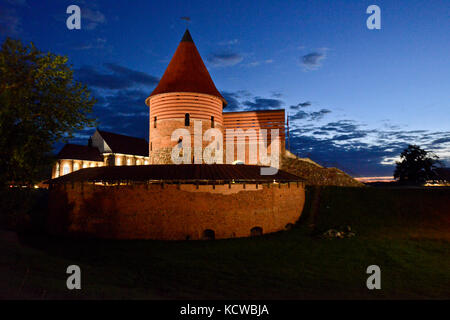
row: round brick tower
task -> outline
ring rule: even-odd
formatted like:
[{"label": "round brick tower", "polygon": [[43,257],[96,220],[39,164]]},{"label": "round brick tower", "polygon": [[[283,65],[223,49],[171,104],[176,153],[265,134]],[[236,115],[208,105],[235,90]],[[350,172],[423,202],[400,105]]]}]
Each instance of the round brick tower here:
[{"label": "round brick tower", "polygon": [[[201,121],[203,135],[205,131],[213,127],[223,131],[222,109],[226,104],[225,100],[216,88],[207,69],[204,64],[188,30],[187,29],[178,47],[158,85],[146,100],[146,104],[150,107],[149,150],[151,164],[172,164],[171,158],[172,148],[180,141],[171,141],[173,131],[181,127],[190,131],[192,149],[194,145],[194,123]],[[211,142],[203,141],[202,150]]]}]

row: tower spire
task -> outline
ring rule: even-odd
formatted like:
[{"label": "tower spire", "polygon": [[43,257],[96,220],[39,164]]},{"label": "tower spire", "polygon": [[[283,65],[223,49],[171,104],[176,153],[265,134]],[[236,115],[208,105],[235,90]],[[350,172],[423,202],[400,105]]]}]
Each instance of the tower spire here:
[{"label": "tower spire", "polygon": [[188,29],[187,28],[167,68],[157,86],[146,100],[148,106],[150,97],[160,94],[166,93],[181,92],[198,93],[211,95],[217,97],[222,100],[224,107],[227,103],[226,101],[217,89],[197,49]]},{"label": "tower spire", "polygon": [[181,41],[182,42],[192,42],[193,44],[193,40],[191,35],[187,27],[186,30]]}]

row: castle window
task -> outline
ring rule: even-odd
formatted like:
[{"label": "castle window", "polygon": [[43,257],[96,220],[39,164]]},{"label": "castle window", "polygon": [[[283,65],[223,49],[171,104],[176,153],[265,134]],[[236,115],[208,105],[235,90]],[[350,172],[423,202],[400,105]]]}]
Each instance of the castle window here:
[{"label": "castle window", "polygon": [[70,168],[68,164],[65,164],[63,167],[63,175],[68,174],[70,172]]},{"label": "castle window", "polygon": [[205,229],[207,230],[204,230],[202,239],[205,240],[214,240],[215,238],[215,233],[214,231],[210,229]]},{"label": "castle window", "polygon": [[117,158],[116,159],[116,165],[119,166],[121,165],[121,158],[119,157]]},{"label": "castle window", "polygon": [[154,128],[157,128],[157,116],[155,116],[154,119]]},{"label": "castle window", "polygon": [[150,151],[152,151],[152,141],[150,144]]},{"label": "castle window", "polygon": [[141,165],[141,161],[139,159],[137,160],[136,161],[136,165]]},{"label": "castle window", "polygon": [[211,116],[211,128],[214,128],[214,123],[215,125],[214,120],[214,116]]},{"label": "castle window", "polygon": [[83,168],[87,168],[88,166],[88,165],[85,161],[83,164]]},{"label": "castle window", "polygon": [[255,227],[251,229],[251,236],[261,236],[263,233],[263,231],[261,227]]},{"label": "castle window", "polygon": [[148,165],[149,161],[148,163],[148,160],[145,160],[144,163],[146,165]]},{"label": "castle window", "polygon": [[190,126],[190,117],[189,113],[186,113],[185,116],[185,126]]},{"label": "castle window", "polygon": [[79,164],[78,163],[74,163],[73,168],[74,171],[79,170]]},{"label": "castle window", "polygon": [[131,165],[131,160],[129,157],[126,161],[127,165]]}]

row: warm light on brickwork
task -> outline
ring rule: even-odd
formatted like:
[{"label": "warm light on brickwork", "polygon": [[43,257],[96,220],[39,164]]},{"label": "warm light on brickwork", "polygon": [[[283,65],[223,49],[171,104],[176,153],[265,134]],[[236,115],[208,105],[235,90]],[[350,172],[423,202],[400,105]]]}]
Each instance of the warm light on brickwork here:
[{"label": "warm light on brickwork", "polygon": [[[101,185],[75,183],[73,188],[55,184],[50,193],[51,204],[49,220],[52,232],[66,234],[71,232],[105,238],[181,240],[192,239],[202,239],[205,230],[214,230],[215,239],[251,236],[252,232],[261,231],[267,233],[284,230],[287,225],[294,224],[299,218],[303,208],[305,197],[303,184],[242,184],[238,183],[214,185],[176,184],[137,184],[131,185],[121,184],[110,187]],[[89,210],[95,205],[96,211]]]}]

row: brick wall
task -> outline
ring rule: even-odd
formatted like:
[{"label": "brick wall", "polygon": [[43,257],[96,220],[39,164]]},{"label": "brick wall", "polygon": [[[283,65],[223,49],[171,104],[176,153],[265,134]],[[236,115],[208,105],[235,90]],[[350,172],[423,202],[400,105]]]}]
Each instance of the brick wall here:
[{"label": "brick wall", "polygon": [[[278,154],[281,155],[285,152],[285,112],[284,108],[279,110],[260,110],[240,112],[223,112],[224,135],[224,139],[234,140],[235,145],[233,161],[240,160],[247,164],[255,164],[262,165],[259,152],[259,144],[261,132],[260,130],[263,129],[267,130],[267,137],[268,141],[267,150],[268,155],[272,154],[272,150],[270,143],[272,138],[271,134],[271,130],[274,129],[278,130],[278,146],[279,144]],[[249,156],[250,144],[252,144],[257,151],[256,153],[256,157],[252,162]],[[243,145],[245,155],[241,159],[238,155],[238,146],[239,144]],[[241,129],[241,132],[233,136],[227,136],[227,129],[236,130]],[[245,133],[249,130],[254,130],[254,139],[253,143],[249,136]]]},{"label": "brick wall", "polygon": [[199,185],[174,185],[145,184],[113,186],[106,186],[89,184],[57,185],[50,189],[50,213],[48,217],[48,225],[51,232],[60,234],[71,233],[69,234],[106,238],[129,239],[151,239],[174,240],[201,239],[206,229],[214,230],[216,239],[250,236],[252,228],[259,227],[266,233],[282,230],[289,224],[294,224],[300,216],[303,208],[305,196],[303,184],[292,183],[281,185],[277,184],[251,185],[235,184],[227,185]]},{"label": "brick wall", "polygon": [[[171,141],[172,133],[177,129],[185,129],[190,132],[192,148],[194,144],[194,128],[195,122],[202,124],[202,137],[206,131],[211,128],[212,122],[211,116],[214,117],[214,127],[222,131],[223,122],[222,117],[222,102],[219,98],[205,94],[195,93],[168,93],[164,94],[160,94],[150,98],[149,102],[150,106],[149,125],[149,152],[152,164],[172,164],[171,157],[172,148],[177,145],[178,141]],[[185,127],[185,113],[189,114],[190,125]],[[203,141],[202,150],[211,142]]]}]

